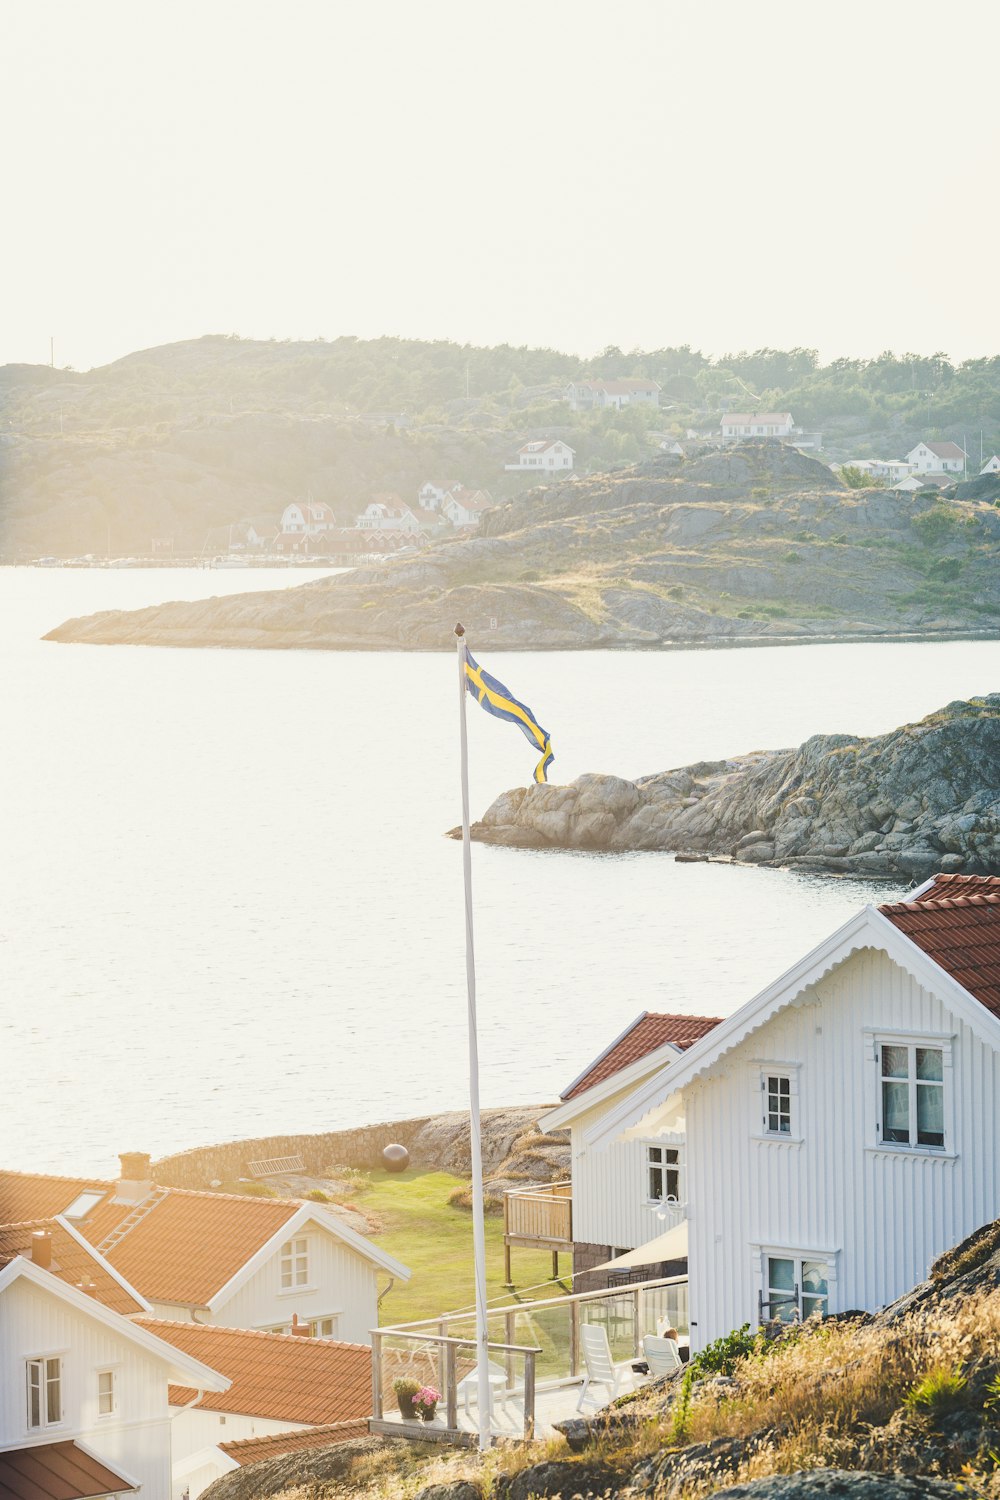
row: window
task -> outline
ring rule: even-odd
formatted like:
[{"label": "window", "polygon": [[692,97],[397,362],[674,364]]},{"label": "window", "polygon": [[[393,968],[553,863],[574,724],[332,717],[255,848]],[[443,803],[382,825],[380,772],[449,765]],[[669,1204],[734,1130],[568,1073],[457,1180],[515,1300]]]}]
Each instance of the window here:
[{"label": "window", "polygon": [[328,1316],[309,1321],[309,1330],[312,1337],[324,1339],[335,1339],[337,1335],[337,1329],[339,1320],[337,1316]]},{"label": "window", "polygon": [[650,1202],[680,1202],[680,1148],[651,1145],[647,1147],[647,1169],[648,1197]]},{"label": "window", "polygon": [[792,1256],[766,1256],[767,1288],[762,1300],[761,1315],[764,1320],[775,1319],[785,1322],[804,1320],[815,1314],[825,1315],[828,1309],[828,1269],[825,1261]]},{"label": "window", "polygon": [[942,1048],[909,1043],[884,1043],[879,1046],[881,1124],[880,1136],[883,1143],[903,1146],[939,1148],[944,1147],[944,1056]]},{"label": "window", "polygon": [[297,1238],[287,1242],[282,1246],[280,1256],[280,1285],[282,1290],[287,1290],[308,1285],[308,1242],[306,1238]]},{"label": "window", "polygon": [[64,1217],[72,1220],[83,1219],[102,1201],[105,1195],[103,1191],[85,1191],[80,1193],[64,1211]]},{"label": "window", "polygon": [[789,1074],[766,1071],[761,1075],[761,1085],[763,1106],[762,1113],[762,1121],[764,1134],[791,1136],[792,1121],[791,1112],[791,1078]]},{"label": "window", "polygon": [[98,1416],[108,1416],[114,1414],[117,1404],[115,1374],[113,1370],[98,1371]]},{"label": "window", "polygon": [[62,1417],[61,1394],[61,1359],[56,1357],[34,1359],[27,1361],[27,1416],[29,1429],[36,1429],[60,1423]]}]

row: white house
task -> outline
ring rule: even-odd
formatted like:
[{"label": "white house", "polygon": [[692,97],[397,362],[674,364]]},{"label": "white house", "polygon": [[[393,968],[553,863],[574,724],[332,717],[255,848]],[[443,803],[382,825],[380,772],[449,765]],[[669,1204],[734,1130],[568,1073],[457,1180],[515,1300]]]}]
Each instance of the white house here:
[{"label": "white house", "polygon": [[963,473],[967,459],[966,451],[951,441],[942,442],[921,442],[906,455],[906,460],[914,473]]},{"label": "white house", "polygon": [[479,525],[483,512],[492,507],[493,501],[489,492],[482,490],[470,490],[459,485],[445,495],[441,509],[444,516],[457,528],[475,527]]},{"label": "white house", "polygon": [[904,477],[893,482],[890,487],[895,491],[906,493],[911,493],[932,488],[946,488],[951,481],[945,476],[941,474],[924,474],[920,475],[909,473]]},{"label": "white house", "polygon": [[629,1098],[637,1087],[677,1061],[695,1040],[720,1023],[717,1018],[643,1012],[566,1088],[557,1107],[540,1118],[540,1128],[546,1132],[569,1129],[571,1138],[572,1244],[575,1290],[591,1290],[608,1284],[606,1272],[578,1279],[614,1256],[632,1250],[680,1224],[685,1219],[686,1179],[683,1129],[659,1134],[649,1140],[615,1140],[602,1150],[590,1150],[586,1136]]},{"label": "white house", "polygon": [[644,378],[626,378],[614,380],[595,379],[571,382],[563,393],[572,410],[583,410],[615,408],[619,410],[628,405],[639,404],[658,406],[661,389],[657,382]]},{"label": "white house", "polygon": [[140,1490],[145,1500],[164,1500],[171,1494],[172,1428],[168,1393],[171,1382],[203,1392],[221,1392],[229,1380],[22,1254],[15,1254],[0,1271],[0,1494],[13,1497],[59,1496],[61,1500],[75,1500],[128,1495]]},{"label": "white house", "polygon": [[187,1382],[171,1385],[169,1395],[173,1424],[172,1463],[174,1500],[196,1498],[213,1480],[249,1461],[250,1444],[265,1445],[270,1456],[315,1444],[316,1439],[328,1444],[367,1434],[367,1418],[372,1411],[371,1350],[368,1345],[337,1343],[295,1335],[281,1335],[161,1320],[139,1318],[138,1325],[187,1356],[212,1368],[229,1381],[225,1391],[199,1391]]},{"label": "white house", "polygon": [[337,523],[334,514],[328,505],[322,502],[303,501],[290,503],[282,513],[280,527],[282,534],[312,536],[336,528]]},{"label": "white house", "polygon": [[764,412],[742,413],[725,413],[722,418],[722,436],[724,440],[736,441],[748,438],[776,437],[781,438],[790,437],[795,430],[791,413]]},{"label": "white house", "polygon": [[382,530],[415,534],[421,531],[421,522],[415,513],[406,505],[391,506],[383,502],[371,502],[356,519],[356,528],[363,530]]},{"label": "white house", "polygon": [[575,451],[560,439],[541,439],[528,442],[519,449],[516,463],[504,465],[507,472],[540,472],[547,473],[572,470]]},{"label": "white house", "polygon": [[980,471],[980,475],[1000,472],[1000,456],[994,454],[983,466]]},{"label": "white house", "polygon": [[440,510],[445,497],[449,493],[461,488],[457,481],[442,484],[438,484],[432,481],[427,481],[420,488],[417,495],[418,507],[431,511],[436,511]]},{"label": "white house", "polygon": [[881,481],[891,488],[896,486],[896,482],[905,478],[912,473],[911,466],[905,461],[874,459],[854,459],[839,467],[857,469],[862,473]]},{"label": "white house", "polygon": [[409,1270],[319,1204],[164,1188],[151,1182],[148,1155],[129,1152],[122,1157],[122,1178],[114,1183],[0,1171],[0,1221],[16,1223],[38,1214],[61,1215],[146,1302],[157,1316],[248,1329],[288,1330],[296,1316],[323,1337],[366,1343],[376,1321],[380,1277],[409,1280]]},{"label": "white house", "polygon": [[617,1141],[685,1138],[691,1342],[695,1349],[744,1323],[884,1305],[924,1278],[933,1259],[1000,1212],[1000,878],[940,874],[899,903],[864,908],[763,992],[638,1086],[583,1136],[587,1150],[614,1149]]}]

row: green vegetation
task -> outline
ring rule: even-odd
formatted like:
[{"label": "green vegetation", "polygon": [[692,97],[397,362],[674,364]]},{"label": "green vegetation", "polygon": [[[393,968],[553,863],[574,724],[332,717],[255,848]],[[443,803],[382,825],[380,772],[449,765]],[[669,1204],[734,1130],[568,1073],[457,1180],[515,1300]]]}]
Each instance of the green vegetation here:
[{"label": "green vegetation", "polygon": [[903,1397],[903,1404],[912,1410],[925,1411],[936,1418],[962,1406],[968,1381],[958,1366],[943,1363],[933,1367],[924,1374]]}]

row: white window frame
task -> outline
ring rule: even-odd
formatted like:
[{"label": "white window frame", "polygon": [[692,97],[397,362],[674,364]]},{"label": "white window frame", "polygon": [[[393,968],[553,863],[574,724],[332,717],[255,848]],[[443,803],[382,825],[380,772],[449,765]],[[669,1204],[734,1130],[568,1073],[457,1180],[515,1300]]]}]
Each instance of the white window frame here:
[{"label": "white window frame", "polygon": [[[872,1132],[867,1152],[912,1158],[923,1157],[951,1160],[956,1158],[954,1063],[954,1033],[915,1032],[871,1027],[864,1030],[868,1068],[867,1100]],[[915,1142],[906,1143],[883,1140],[882,1099],[882,1061],[881,1050],[883,1046],[904,1046],[909,1049],[922,1048],[938,1050],[942,1053],[943,1117],[943,1146],[937,1146]],[[911,1127],[915,1122],[913,1091],[917,1084],[911,1076]],[[915,1054],[911,1051],[911,1062],[915,1061]]]},{"label": "white window frame", "polygon": [[758,1297],[762,1293],[766,1300],[769,1289],[769,1259],[776,1258],[793,1260],[795,1267],[793,1282],[799,1286],[799,1308],[801,1312],[802,1283],[801,1276],[803,1262],[816,1262],[825,1264],[827,1273],[826,1313],[839,1311],[838,1279],[840,1251],[832,1248],[807,1247],[758,1242],[750,1246],[754,1303],[751,1322],[758,1327]]},{"label": "white window frame", "polygon": [[[98,1418],[103,1420],[115,1416],[118,1411],[118,1381],[117,1370],[112,1367],[106,1367],[96,1372],[97,1386],[97,1410]],[[102,1410],[102,1401],[103,1395],[101,1383],[106,1376],[110,1382],[110,1407],[106,1410]]]},{"label": "white window frame", "polygon": [[282,1244],[279,1254],[279,1289],[282,1294],[299,1292],[309,1287],[310,1242],[308,1236],[298,1233]]},{"label": "white window frame", "polygon": [[[781,1145],[800,1146],[803,1141],[801,1113],[800,1063],[754,1058],[751,1078],[753,1118],[756,1122],[750,1137],[755,1141]],[[789,1131],[769,1129],[768,1083],[771,1078],[788,1079]]]},{"label": "white window frame", "polygon": [[[340,1313],[332,1313],[309,1319],[308,1326],[312,1337],[322,1340],[337,1341],[339,1336]],[[330,1325],[330,1332],[322,1332],[322,1326],[325,1322]]]},{"label": "white window frame", "polygon": [[[27,1429],[30,1433],[63,1425],[63,1389],[64,1364],[61,1354],[33,1356],[25,1361],[25,1389]],[[37,1370],[39,1377],[38,1387],[39,1397],[39,1421],[32,1421],[32,1370]],[[59,1413],[53,1418],[48,1416],[50,1384],[56,1384],[58,1391]],[[56,1366],[56,1373],[53,1378],[49,1368],[52,1364]]]},{"label": "white window frame", "polygon": [[[660,1139],[643,1142],[643,1161],[645,1201],[648,1205],[658,1207],[664,1205],[679,1208],[684,1201],[684,1160],[683,1145],[677,1141]],[[657,1197],[650,1192],[651,1174],[655,1171],[660,1172],[664,1191],[668,1172],[676,1172],[677,1188],[676,1197],[661,1196]],[[653,1161],[650,1156],[652,1151],[676,1153],[676,1162],[668,1162],[664,1159]]]}]

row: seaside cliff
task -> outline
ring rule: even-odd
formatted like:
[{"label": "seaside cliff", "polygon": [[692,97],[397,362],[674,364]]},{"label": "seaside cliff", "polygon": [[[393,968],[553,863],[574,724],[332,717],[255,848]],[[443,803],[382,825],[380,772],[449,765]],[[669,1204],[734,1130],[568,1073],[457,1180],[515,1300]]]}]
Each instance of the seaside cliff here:
[{"label": "seaside cliff", "polygon": [[702,762],[631,781],[608,775],[584,775],[567,785],[534,785],[503,793],[472,828],[472,836],[480,841],[523,848],[561,848],[612,851],[663,850],[731,857],[742,862],[867,876],[924,879],[936,871],[993,874],[1000,872],[1000,693],[951,704],[919,721],[869,739],[846,735],[815,735],[796,749],[758,751],[724,760]]}]

